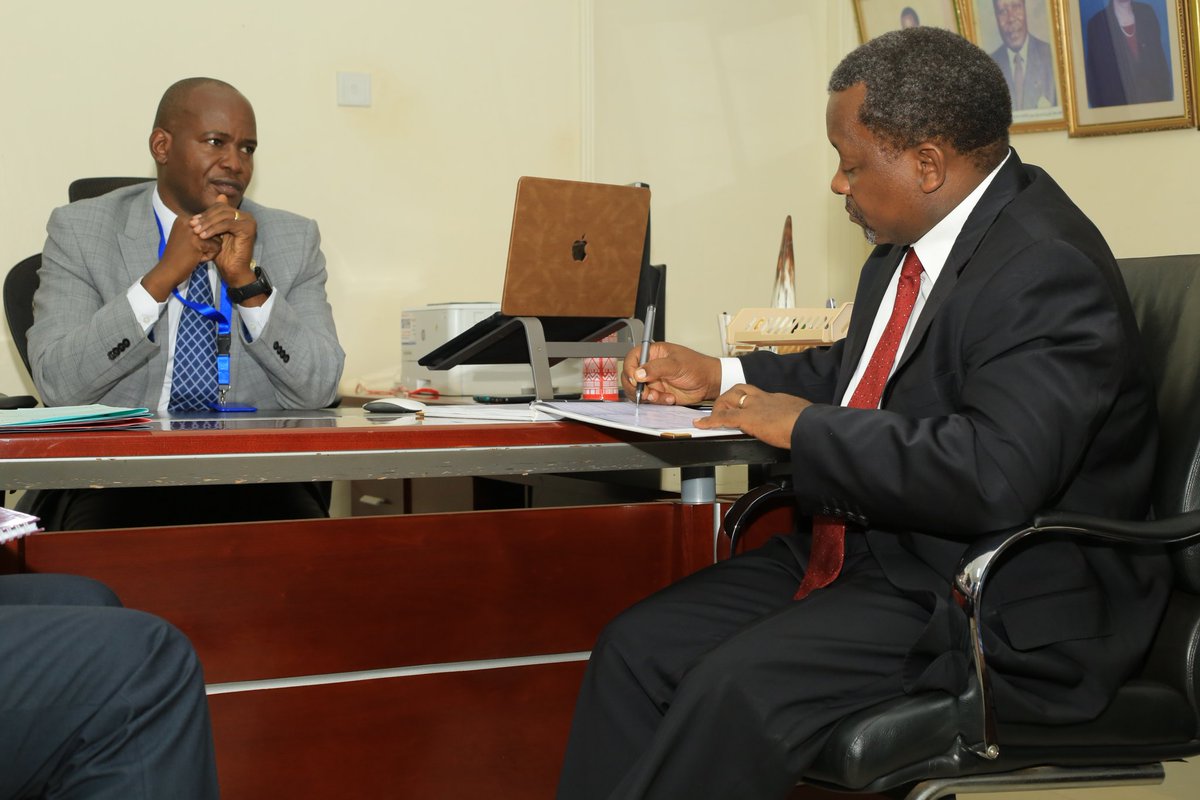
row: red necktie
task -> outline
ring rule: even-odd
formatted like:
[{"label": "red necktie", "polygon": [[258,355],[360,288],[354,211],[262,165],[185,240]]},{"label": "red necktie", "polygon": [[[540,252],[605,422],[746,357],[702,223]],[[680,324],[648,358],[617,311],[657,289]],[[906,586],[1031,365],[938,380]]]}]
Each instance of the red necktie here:
[{"label": "red necktie", "polygon": [[[878,408],[886,384],[897,355],[901,339],[913,310],[920,286],[920,278],[923,268],[914,250],[910,247],[903,262],[894,305],[890,318],[848,405],[854,408]],[[841,571],[844,555],[845,522],[841,518],[815,514],[812,523],[812,546],[808,568],[794,597],[798,601],[814,590],[830,584]]]}]

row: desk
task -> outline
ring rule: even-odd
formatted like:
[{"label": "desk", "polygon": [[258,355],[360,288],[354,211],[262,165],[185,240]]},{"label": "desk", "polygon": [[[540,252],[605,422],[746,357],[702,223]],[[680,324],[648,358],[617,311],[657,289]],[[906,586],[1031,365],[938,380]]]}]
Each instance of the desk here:
[{"label": "desk", "polygon": [[711,468],[720,464],[778,462],[784,454],[749,438],[658,440],[566,422],[454,425],[406,421],[389,424],[348,409],[318,412],[194,418],[212,429],[160,429],[75,435],[17,435],[0,438],[0,485],[10,488],[112,486],[543,473],[684,467],[697,501],[603,506],[44,534],[3,550],[3,569],[86,574],[108,583],[127,604],[164,616],[187,634],[201,656],[209,688],[223,797],[536,798],[551,796],[586,652],[606,620],[637,599],[712,560],[716,506],[711,495]]}]

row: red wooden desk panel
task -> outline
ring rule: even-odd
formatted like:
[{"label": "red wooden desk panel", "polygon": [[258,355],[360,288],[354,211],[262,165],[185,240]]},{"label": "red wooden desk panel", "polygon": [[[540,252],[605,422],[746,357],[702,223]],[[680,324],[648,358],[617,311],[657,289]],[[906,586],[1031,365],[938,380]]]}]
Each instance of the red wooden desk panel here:
[{"label": "red wooden desk panel", "polygon": [[26,539],[26,570],[34,572],[62,572],[89,575],[109,585],[129,605],[167,618],[190,637],[201,656],[209,683],[363,670],[409,665],[588,650],[603,623],[629,604],[711,560],[711,506],[656,504],[383,517],[35,535]]},{"label": "red wooden desk panel", "polygon": [[487,670],[210,696],[222,794],[225,800],[364,798],[428,800],[464,800],[481,798],[544,800],[553,796],[576,695],[584,668],[583,661],[506,669]]}]

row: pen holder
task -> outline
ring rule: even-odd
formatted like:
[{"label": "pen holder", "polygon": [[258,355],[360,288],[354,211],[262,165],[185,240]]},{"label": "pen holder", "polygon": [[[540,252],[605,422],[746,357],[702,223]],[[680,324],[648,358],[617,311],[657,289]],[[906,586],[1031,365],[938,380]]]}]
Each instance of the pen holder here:
[{"label": "pen holder", "polygon": [[[619,400],[618,366],[616,357],[584,357],[583,362],[583,374],[581,398],[585,400]],[[617,334],[613,333],[599,340],[603,342],[617,342]]]},{"label": "pen holder", "polygon": [[731,355],[738,355],[760,349],[771,349],[779,353],[798,352],[813,346],[826,346],[846,336],[854,303],[848,302],[837,308],[745,308],[735,314],[727,327],[727,338]]}]

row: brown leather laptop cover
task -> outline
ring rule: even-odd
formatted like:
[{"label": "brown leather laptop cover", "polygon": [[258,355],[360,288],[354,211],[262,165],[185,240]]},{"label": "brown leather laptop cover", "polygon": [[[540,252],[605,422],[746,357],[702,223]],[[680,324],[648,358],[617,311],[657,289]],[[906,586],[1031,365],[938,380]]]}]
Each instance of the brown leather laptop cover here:
[{"label": "brown leather laptop cover", "polygon": [[521,177],[518,182],[510,244],[500,312],[509,316],[568,317],[628,317],[633,316],[649,214],[650,194],[649,188],[541,178]]}]

